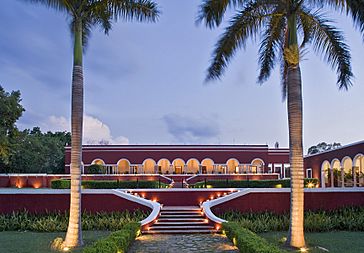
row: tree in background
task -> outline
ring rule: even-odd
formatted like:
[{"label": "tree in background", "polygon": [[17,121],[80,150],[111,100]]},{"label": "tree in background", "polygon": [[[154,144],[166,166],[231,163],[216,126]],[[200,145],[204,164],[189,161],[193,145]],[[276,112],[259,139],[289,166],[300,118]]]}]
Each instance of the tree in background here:
[{"label": "tree in background", "polygon": [[13,91],[9,93],[4,90],[2,86],[0,86],[0,170],[9,164],[9,158],[12,147],[11,146],[12,142],[11,139],[17,136],[18,131],[15,123],[21,116],[24,111],[24,109],[20,103],[21,101],[20,95],[20,91]]},{"label": "tree in background", "polygon": [[71,140],[71,136],[69,132],[59,132],[51,133],[53,132],[42,133],[39,127],[35,127],[31,130],[27,129],[17,133],[16,137],[11,140],[12,144],[12,148],[10,153],[8,166],[5,166],[3,172],[8,173],[41,173],[60,174],[64,173],[64,156],[65,146],[69,145]]},{"label": "tree in background", "polygon": [[67,249],[82,245],[81,212],[81,184],[82,160],[81,153],[82,145],[83,115],[84,111],[83,106],[84,102],[83,95],[84,82],[83,84],[83,52],[90,36],[92,29],[97,26],[101,27],[107,35],[112,26],[112,21],[120,19],[127,20],[148,21],[155,22],[159,15],[159,11],[156,4],[150,0],[24,0],[33,3],[38,3],[66,14],[70,21],[70,27],[73,39],[73,64],[72,87],[71,116],[71,168],[70,166],[71,177],[70,219],[65,240],[62,246]]},{"label": "tree in background", "polygon": [[247,40],[261,37],[259,53],[260,74],[257,82],[262,83],[268,79],[277,63],[281,64],[283,95],[287,100],[291,173],[291,206],[289,235],[287,242],[293,247],[301,248],[305,246],[304,232],[303,228],[304,220],[304,182],[303,159],[303,113],[302,88],[300,64],[302,57],[302,50],[311,43],[315,52],[323,56],[324,60],[335,70],[338,76],[337,83],[340,89],[348,89],[352,84],[352,78],[350,50],[344,41],[344,36],[322,12],[323,8],[345,13],[352,17],[356,26],[364,33],[364,0],[203,0],[199,13],[198,22],[203,21],[207,27],[214,28],[222,23],[224,15],[229,7],[235,8],[236,12],[224,32],[216,43],[206,80],[219,79],[238,49],[245,48]]},{"label": "tree in background", "polygon": [[327,151],[339,148],[341,147],[341,144],[336,142],[328,144],[326,142],[322,142],[314,146],[311,146],[308,150],[308,155],[311,155]]}]

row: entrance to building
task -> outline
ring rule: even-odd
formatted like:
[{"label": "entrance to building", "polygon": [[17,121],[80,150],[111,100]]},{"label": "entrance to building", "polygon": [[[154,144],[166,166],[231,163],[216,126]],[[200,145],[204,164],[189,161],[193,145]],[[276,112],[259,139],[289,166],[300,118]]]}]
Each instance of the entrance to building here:
[{"label": "entrance to building", "polygon": [[175,173],[178,174],[182,174],[182,166],[175,166]]}]

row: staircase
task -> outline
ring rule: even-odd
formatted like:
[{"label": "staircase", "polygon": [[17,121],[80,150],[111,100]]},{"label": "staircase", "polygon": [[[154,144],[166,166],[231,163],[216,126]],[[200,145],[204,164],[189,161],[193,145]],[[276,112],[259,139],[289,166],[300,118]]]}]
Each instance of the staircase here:
[{"label": "staircase", "polygon": [[213,223],[209,222],[203,213],[200,207],[196,206],[163,206],[160,215],[156,221],[150,226],[146,229],[141,232],[147,234],[180,234],[203,233],[214,233],[218,231],[215,228]]}]

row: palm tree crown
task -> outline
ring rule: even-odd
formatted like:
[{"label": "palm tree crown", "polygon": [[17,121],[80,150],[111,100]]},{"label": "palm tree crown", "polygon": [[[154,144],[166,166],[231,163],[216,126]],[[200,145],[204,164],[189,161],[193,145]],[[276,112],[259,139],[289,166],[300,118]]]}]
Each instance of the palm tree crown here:
[{"label": "palm tree crown", "polygon": [[[335,69],[338,75],[337,83],[340,89],[348,89],[352,84],[353,74],[351,70],[349,47],[345,44],[343,35],[320,10],[325,7],[342,12],[346,11],[353,19],[355,26],[364,34],[364,0],[358,0],[256,0],[252,1],[244,0],[205,0],[199,10],[198,22],[204,22],[207,27],[212,28],[220,25],[227,10],[232,7],[238,10],[216,44],[210,67],[209,66],[206,81],[220,78],[237,49],[244,48],[248,39],[261,36],[259,56],[260,73],[258,79],[259,84],[266,81],[269,77],[277,62],[281,62],[283,89],[286,90],[286,77],[287,67],[286,62],[288,55],[299,57],[299,53],[306,45],[311,44],[315,52],[323,56],[329,65]],[[288,47],[289,43],[288,24],[291,16],[295,16],[296,28],[301,36],[301,43],[296,53],[294,49]]]}]

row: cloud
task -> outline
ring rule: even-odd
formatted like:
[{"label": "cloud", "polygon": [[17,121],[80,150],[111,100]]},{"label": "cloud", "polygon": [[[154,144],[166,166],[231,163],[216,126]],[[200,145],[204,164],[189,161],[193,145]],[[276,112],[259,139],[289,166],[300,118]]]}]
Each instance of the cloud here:
[{"label": "cloud", "polygon": [[[128,138],[121,136],[114,138],[111,133],[109,126],[104,123],[100,120],[94,117],[87,115],[84,116],[83,133],[83,143],[86,144],[129,144]],[[51,115],[53,116],[48,117],[46,121],[42,124],[42,128],[46,130],[53,131],[70,131],[70,124],[71,126],[70,120],[65,117],[61,116],[57,116]]]},{"label": "cloud", "polygon": [[213,138],[218,137],[220,130],[217,124],[214,119],[205,117],[196,118],[174,114],[167,114],[162,118],[167,126],[168,131],[174,138],[176,142],[183,143],[199,143],[206,142]]}]

